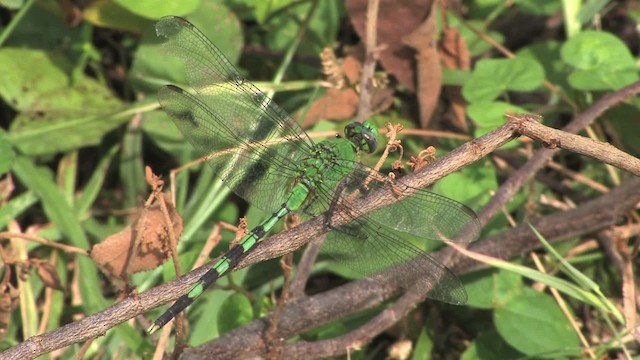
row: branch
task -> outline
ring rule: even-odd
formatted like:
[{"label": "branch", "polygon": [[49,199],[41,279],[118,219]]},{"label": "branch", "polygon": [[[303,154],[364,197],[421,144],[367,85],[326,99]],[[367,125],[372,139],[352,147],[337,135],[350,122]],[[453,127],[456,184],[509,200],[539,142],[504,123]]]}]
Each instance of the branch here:
[{"label": "branch", "polygon": [[[282,312],[275,337],[287,339],[323,325],[377,306],[393,297],[396,291],[370,279],[362,279],[320,294],[302,298],[286,305]],[[613,225],[640,201],[640,179],[632,178],[610,192],[571,210],[532,220],[532,224],[552,243]],[[345,354],[349,348],[374,334],[378,334],[395,323],[421,299],[414,294],[402,297],[391,307],[385,310],[361,327],[348,334],[336,338],[314,342],[300,342],[284,345],[282,351],[289,359],[326,357]],[[180,360],[243,358],[264,355],[266,346],[262,336],[268,325],[269,318],[261,318],[230,332],[215,340],[197,347],[186,349]],[[533,250],[540,247],[540,243],[526,223],[516,228],[486,238],[471,245],[471,250],[487,255],[508,259]],[[457,273],[467,273],[483,265],[464,257],[450,268]],[[452,250],[447,248],[431,254],[435,259],[444,263]]]},{"label": "branch", "polygon": [[[44,334],[32,337],[0,354],[8,358],[29,359],[73,344],[82,342],[104,334],[108,330],[132,318],[160,305],[173,301],[190,289],[193,284],[209,269],[212,262],[170,282],[158,286],[136,296],[131,296],[102,311]],[[405,184],[418,188],[427,186],[450,173],[456,171],[488,154],[516,136],[514,120],[510,120],[503,126],[475,140],[470,141],[453,151],[422,168],[420,172],[403,178]],[[236,268],[241,268],[294,251],[326,231],[326,220],[321,215],[292,229],[278,234],[264,240]],[[399,200],[397,196],[391,194],[386,187],[366,198],[354,201],[354,208],[360,209],[363,215],[369,212]],[[331,222],[338,225],[342,219],[337,217]]]}]

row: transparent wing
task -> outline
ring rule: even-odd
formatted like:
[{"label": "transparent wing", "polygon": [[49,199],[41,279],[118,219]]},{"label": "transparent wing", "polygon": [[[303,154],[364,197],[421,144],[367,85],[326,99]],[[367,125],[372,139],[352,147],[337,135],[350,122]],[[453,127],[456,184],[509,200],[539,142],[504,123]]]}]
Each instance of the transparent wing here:
[{"label": "transparent wing", "polygon": [[201,156],[209,156],[208,162],[231,189],[246,200],[267,211],[272,211],[284,202],[291,177],[295,175],[295,162],[311,151],[314,144],[288,114],[252,84],[241,76],[237,70],[211,42],[189,22],[179,17],[164,17],[156,24],[157,35],[167,38],[163,45],[167,53],[184,61],[187,80],[196,93],[191,93],[174,86],[163,87],[157,95],[162,107],[173,119],[180,130]]},{"label": "transparent wing", "polygon": [[[356,163],[349,177],[345,180],[347,192],[354,191],[360,192],[358,198],[365,198],[378,209],[367,214],[368,218],[378,223],[383,224],[396,230],[431,240],[444,240],[456,242],[470,242],[477,239],[481,230],[481,226],[474,211],[465,205],[456,201],[429,191],[410,186],[402,178],[394,180],[366,166]],[[384,191],[388,196],[369,196],[379,191]]]},{"label": "transparent wing", "polygon": [[322,248],[322,252],[328,254],[344,265],[364,276],[374,276],[385,269],[391,272],[393,281],[407,288],[417,283],[421,286],[429,289],[427,296],[433,299],[453,304],[464,304],[467,300],[466,292],[460,280],[447,268],[425,252],[419,249],[407,241],[401,239],[397,233],[386,227],[376,223],[365,217],[361,217],[346,225],[340,226],[328,234]]},{"label": "transparent wing", "polygon": [[[322,251],[364,276],[370,276],[389,268],[393,274],[394,281],[399,281],[402,286],[409,287],[417,282],[422,286],[429,288],[428,297],[452,304],[461,304],[466,302],[466,293],[459,279],[446,267],[410,242],[409,238],[463,242],[469,242],[478,238],[481,226],[474,212],[463,204],[434,193],[409,186],[401,179],[392,181],[385,176],[365,166],[353,163],[352,173],[343,181],[340,201],[328,200],[332,195],[328,194],[321,196],[324,203],[329,202],[330,211],[334,214],[331,222],[347,224],[336,226],[329,224],[334,230],[327,236]],[[354,191],[358,192],[357,199],[369,200],[381,208],[366,214],[350,205],[355,201],[349,197]],[[370,196],[377,191],[388,192],[386,196]]]}]

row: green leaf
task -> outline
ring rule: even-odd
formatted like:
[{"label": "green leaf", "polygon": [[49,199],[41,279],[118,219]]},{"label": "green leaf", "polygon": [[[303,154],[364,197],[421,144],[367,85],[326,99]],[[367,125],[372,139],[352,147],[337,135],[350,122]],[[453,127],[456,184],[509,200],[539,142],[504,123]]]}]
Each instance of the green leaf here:
[{"label": "green leaf", "polygon": [[8,225],[9,221],[15,220],[19,216],[24,213],[27,209],[37,202],[38,199],[34,193],[30,191],[21,194],[12,198],[9,202],[0,207],[0,229],[4,229]]},{"label": "green leaf", "polygon": [[568,77],[570,85],[579,90],[617,90],[638,80],[639,78],[634,59],[629,50],[621,40],[612,34],[604,32],[586,31],[571,38],[561,47],[561,59],[575,69]]},{"label": "green leaf", "polygon": [[221,334],[228,332],[236,328],[253,320],[253,309],[251,303],[247,297],[241,294],[235,293],[227,298],[221,306],[218,316],[218,327]]},{"label": "green leaf", "polygon": [[519,294],[523,288],[522,276],[508,271],[491,269],[487,269],[467,275],[463,277],[465,287],[469,296],[468,305],[483,309],[491,309],[504,306],[508,299]]},{"label": "green leaf", "polygon": [[560,54],[561,42],[550,40],[549,41],[537,42],[521,49],[517,53],[517,57],[527,58],[531,58],[533,59],[543,66],[546,77],[546,79],[557,85],[567,87],[566,70],[566,65],[560,58]]},{"label": "green leaf", "polygon": [[155,144],[163,150],[171,154],[176,158],[180,158],[185,152],[190,153],[195,153],[195,151],[185,151],[187,150],[191,150],[191,147],[186,147],[185,144],[186,141],[183,136],[170,118],[161,110],[146,113],[142,126],[142,130]]},{"label": "green leaf", "polygon": [[[319,54],[324,46],[334,43],[340,26],[340,17],[343,12],[343,7],[340,2],[330,1],[319,1],[316,6],[315,12],[309,23],[305,36],[305,40],[300,45],[298,52],[310,54]],[[290,47],[299,33],[301,24],[312,6],[311,2],[293,2],[287,10],[287,16],[279,16],[271,18],[266,25],[267,29],[266,38],[267,46],[272,49],[285,50]]]},{"label": "green leaf", "polygon": [[4,174],[11,169],[11,167],[15,158],[15,153],[13,148],[7,136],[6,132],[0,129],[0,175]]},{"label": "green leaf", "polygon": [[197,0],[168,1],[158,0],[138,0],[134,1],[122,0],[115,0],[114,2],[136,15],[150,19],[158,19],[163,16],[170,15],[176,15],[180,16],[188,14],[195,10],[200,5],[201,1]]},{"label": "green leaf", "polygon": [[434,342],[429,330],[426,326],[423,327],[417,340],[415,346],[414,350],[412,354],[411,360],[427,360],[431,358],[431,353],[434,347]]},{"label": "green leaf", "polygon": [[483,204],[490,199],[489,191],[497,189],[497,183],[495,169],[483,163],[483,161],[479,161],[466,167],[459,171],[448,175],[436,183],[433,188],[434,192],[463,203],[472,208],[478,208]]},{"label": "green leaf", "polygon": [[536,61],[530,58],[518,58],[512,59],[488,59],[479,61],[474,69],[470,78],[463,88],[463,96],[470,102],[491,101],[501,94],[507,91],[529,91],[534,90],[539,87],[543,83],[545,76],[543,67]]},{"label": "green leaf", "polygon": [[[504,114],[508,112],[511,113],[529,113],[526,109],[506,102],[494,101],[489,101],[487,102],[481,102],[471,103],[467,108],[467,114],[477,125],[474,133],[474,137],[480,137],[494,130],[505,123]],[[517,141],[510,141],[501,147],[500,149],[507,149],[519,146],[521,142]]]},{"label": "green leaf", "polygon": [[[493,30],[486,30],[485,21],[469,19],[463,24],[456,15],[453,15],[450,11],[447,14],[448,25],[457,29],[464,40],[466,46],[472,56],[479,55],[491,49],[492,45],[478,35],[478,33],[471,30],[469,26],[471,26],[477,29],[483,29],[483,35],[487,36],[497,43],[503,43],[505,37],[500,33]],[[489,4],[489,2],[496,3],[502,3],[502,1],[489,0],[480,2],[475,1],[468,4],[471,8],[484,5],[494,6],[497,4]],[[436,16],[437,29],[442,30],[442,21],[440,16]],[[485,13],[485,9],[475,8],[473,11],[484,13],[478,17],[486,17]],[[488,10],[487,15],[491,10]]]},{"label": "green leaf", "polygon": [[62,56],[37,50],[5,48],[0,50],[0,65],[9,75],[5,81],[0,82],[0,95],[20,113],[11,124],[8,136],[15,147],[23,153],[31,155],[47,154],[75,149],[85,146],[99,143],[104,134],[128,119],[131,114],[114,112],[122,107],[121,102],[104,86],[87,77],[81,77],[72,84],[68,74],[72,70],[69,62]]},{"label": "green leaf", "polygon": [[540,16],[553,14],[561,10],[561,2],[556,0],[515,0],[514,3],[518,9],[526,13]]},{"label": "green leaf", "polygon": [[570,349],[578,350],[579,340],[577,335],[564,315],[552,297],[544,293],[537,292],[529,288],[525,288],[518,296],[511,297],[502,308],[496,308],[494,315],[494,320],[497,330],[507,343],[522,353],[532,356],[538,356],[547,353]]},{"label": "green leaf", "polygon": [[267,18],[276,12],[290,5],[295,2],[292,0],[265,0],[256,2],[254,10],[255,14],[255,19],[259,22],[257,23],[263,24]]},{"label": "green leaf", "polygon": [[461,360],[482,360],[505,359],[517,359],[523,356],[506,343],[494,329],[484,331],[480,331],[475,339],[469,346],[462,355]]},{"label": "green leaf", "polygon": [[95,1],[90,3],[83,11],[83,19],[96,26],[106,28],[140,33],[153,26],[153,21],[144,19],[134,14],[126,8],[121,6],[118,2],[110,1]]}]

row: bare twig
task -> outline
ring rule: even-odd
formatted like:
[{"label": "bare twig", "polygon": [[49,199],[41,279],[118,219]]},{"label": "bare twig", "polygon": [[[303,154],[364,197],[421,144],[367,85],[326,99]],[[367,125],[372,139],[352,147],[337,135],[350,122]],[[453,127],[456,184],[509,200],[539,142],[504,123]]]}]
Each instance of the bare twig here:
[{"label": "bare twig", "polygon": [[[481,223],[485,224],[509,201],[513,198],[514,194],[542,168],[560,149],[545,149],[540,150],[523,166],[515,172],[502,184],[496,193],[489,202],[478,214]],[[570,133],[576,133],[594,121],[608,109],[630,97],[640,93],[640,82],[636,82],[618,91],[605,95],[597,101],[588,109],[572,120],[563,130]]]},{"label": "bare twig", "polygon": [[378,56],[377,41],[377,22],[379,6],[379,0],[369,0],[367,5],[366,26],[365,47],[366,51],[364,63],[362,69],[360,80],[360,100],[356,120],[361,123],[371,114],[371,94],[373,87],[373,76]]},{"label": "bare twig", "polygon": [[[278,327],[278,336],[286,339],[327,323],[378,305],[395,294],[396,289],[385,288],[379,283],[366,278],[314,296],[301,298],[290,304],[283,310]],[[633,178],[610,192],[575,209],[532,220],[531,223],[552,243],[612,225],[640,200],[640,179]],[[207,344],[186,350],[181,360],[190,360],[214,358],[221,359],[257,356],[264,353],[263,333],[266,328],[266,322],[261,318],[223,336]],[[470,248],[475,252],[502,258],[510,258],[538,248],[540,244],[537,238],[526,224],[499,234],[493,235],[473,244]],[[337,346],[353,345],[358,335],[335,338],[335,342],[302,343],[297,347],[287,348],[297,353],[287,353],[291,359],[298,358],[309,358],[308,354],[317,351],[329,357],[329,350],[321,348],[330,346],[334,356],[347,353],[347,348],[338,348]],[[465,273],[478,267],[478,263],[470,259],[464,258],[451,267],[456,273]],[[384,328],[385,320],[376,317],[362,329],[377,331]],[[400,318],[404,306],[391,307],[392,312],[380,316]],[[439,262],[448,257],[448,248],[432,254]],[[369,335],[360,333],[357,328],[357,334],[365,337]]]},{"label": "bare twig", "polygon": [[559,148],[570,150],[593,158],[620,168],[636,175],[640,177],[640,159],[634,157],[618,149],[610,144],[601,142],[584,137],[548,127],[543,125],[538,122],[539,118],[531,115],[524,114],[522,115],[506,115],[509,117],[521,120],[519,124],[519,129],[520,133],[541,142],[547,147],[552,149]]}]

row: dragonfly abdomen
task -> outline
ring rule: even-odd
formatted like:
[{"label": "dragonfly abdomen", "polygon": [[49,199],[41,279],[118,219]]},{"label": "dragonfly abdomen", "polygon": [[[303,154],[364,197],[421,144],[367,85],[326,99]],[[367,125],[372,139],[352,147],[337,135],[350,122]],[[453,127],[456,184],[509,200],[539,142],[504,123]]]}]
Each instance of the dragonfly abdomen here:
[{"label": "dragonfly abdomen", "polygon": [[306,200],[309,194],[309,190],[306,185],[299,183],[294,186],[286,203],[278,210],[253,229],[241,239],[239,243],[224,254],[198,281],[186,294],[182,296],[164,313],[156,320],[147,331],[153,333],[162,327],[197,299],[204,291],[215,283],[217,279],[224,275],[231,270],[254,248],[257,243],[263,239],[282,218],[291,212],[299,209]]}]

